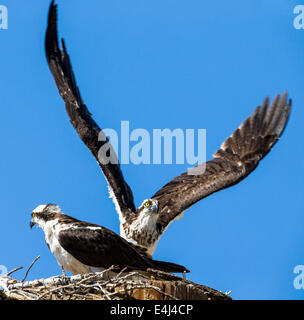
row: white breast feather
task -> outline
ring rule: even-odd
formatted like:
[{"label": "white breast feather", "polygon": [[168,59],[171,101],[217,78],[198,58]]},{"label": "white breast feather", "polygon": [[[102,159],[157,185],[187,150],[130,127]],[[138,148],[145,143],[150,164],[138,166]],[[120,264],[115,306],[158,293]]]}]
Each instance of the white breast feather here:
[{"label": "white breast feather", "polygon": [[[60,244],[58,240],[59,233],[64,230],[71,228],[64,225],[58,224],[58,220],[56,219],[45,223],[43,226],[41,226],[45,233],[45,239],[51,251],[55,256],[59,265],[63,267],[67,271],[71,272],[73,274],[81,274],[93,272],[102,271],[104,268],[98,268],[85,265],[75,258],[63,248]],[[99,229],[101,228],[95,227],[87,227],[93,230]],[[72,228],[79,229],[76,225]]]}]

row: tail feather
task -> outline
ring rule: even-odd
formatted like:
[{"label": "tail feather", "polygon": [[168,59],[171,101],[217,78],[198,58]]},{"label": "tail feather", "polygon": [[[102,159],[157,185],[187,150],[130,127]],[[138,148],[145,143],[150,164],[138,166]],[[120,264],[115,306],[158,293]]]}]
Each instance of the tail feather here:
[{"label": "tail feather", "polygon": [[184,266],[169,262],[155,260],[151,260],[152,263],[155,268],[166,272],[175,273],[182,273],[187,272],[185,273],[191,272],[185,267]]}]

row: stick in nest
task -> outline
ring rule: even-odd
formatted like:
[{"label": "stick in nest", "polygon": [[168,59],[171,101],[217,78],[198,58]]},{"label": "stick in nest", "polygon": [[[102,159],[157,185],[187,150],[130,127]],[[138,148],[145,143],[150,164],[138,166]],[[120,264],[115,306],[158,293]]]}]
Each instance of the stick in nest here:
[{"label": "stick in nest", "polygon": [[27,270],[25,275],[23,279],[22,278],[21,282],[24,282],[30,270],[35,263],[40,257],[41,256],[37,256],[33,262],[31,264]]}]

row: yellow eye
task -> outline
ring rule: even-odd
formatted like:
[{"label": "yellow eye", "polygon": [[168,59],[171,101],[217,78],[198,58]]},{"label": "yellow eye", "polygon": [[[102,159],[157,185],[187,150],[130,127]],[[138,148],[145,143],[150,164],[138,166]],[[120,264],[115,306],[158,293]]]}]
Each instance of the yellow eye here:
[{"label": "yellow eye", "polygon": [[32,214],[32,218],[35,217],[35,213],[33,211]]},{"label": "yellow eye", "polygon": [[145,206],[148,207],[150,206],[150,202],[148,200],[146,203],[145,201]]}]

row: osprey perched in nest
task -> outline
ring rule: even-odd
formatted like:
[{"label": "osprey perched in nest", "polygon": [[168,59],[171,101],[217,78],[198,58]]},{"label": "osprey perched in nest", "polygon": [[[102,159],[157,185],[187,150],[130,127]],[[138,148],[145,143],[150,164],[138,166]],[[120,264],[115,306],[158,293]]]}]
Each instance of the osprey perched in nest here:
[{"label": "osprey perched in nest", "polygon": [[123,238],[145,249],[148,254],[152,255],[161,236],[172,222],[181,217],[184,211],[200,200],[216,192],[236,184],[248,176],[258,165],[260,160],[264,158],[281,136],[286,126],[291,107],[291,100],[287,101],[287,92],[282,97],[278,95],[269,107],[269,98],[266,98],[263,104],[255,109],[252,115],[247,118],[224,142],[218,151],[213,155],[213,159],[194,168],[191,174],[186,172],[175,178],[163,187],[154,195],[145,201],[136,209],[133,199],[132,190],[126,182],[118,162],[105,164],[103,156],[99,151],[105,143],[109,144],[109,140],[99,141],[98,137],[102,131],[92,117],[81,97],[63,39],[61,50],[59,47],[57,31],[57,7],[52,0],[49,12],[45,43],[45,48],[48,65],[52,73],[59,92],[65,103],[67,113],[73,126],[81,139],[86,145],[97,161],[108,183],[110,194],[113,200],[120,219],[120,233]]},{"label": "osprey perched in nest", "polygon": [[101,271],[115,265],[117,272],[125,268],[132,270],[140,270],[155,269],[167,272],[182,273],[189,272],[185,267],[172,263],[154,260],[138,251],[136,247],[113,232],[101,226],[94,224],[78,220],[62,213],[60,207],[54,204],[39,205],[31,214],[30,228],[37,224],[45,232],[45,240],[49,248],[56,258],[58,263],[62,268],[75,274],[81,274]]}]

